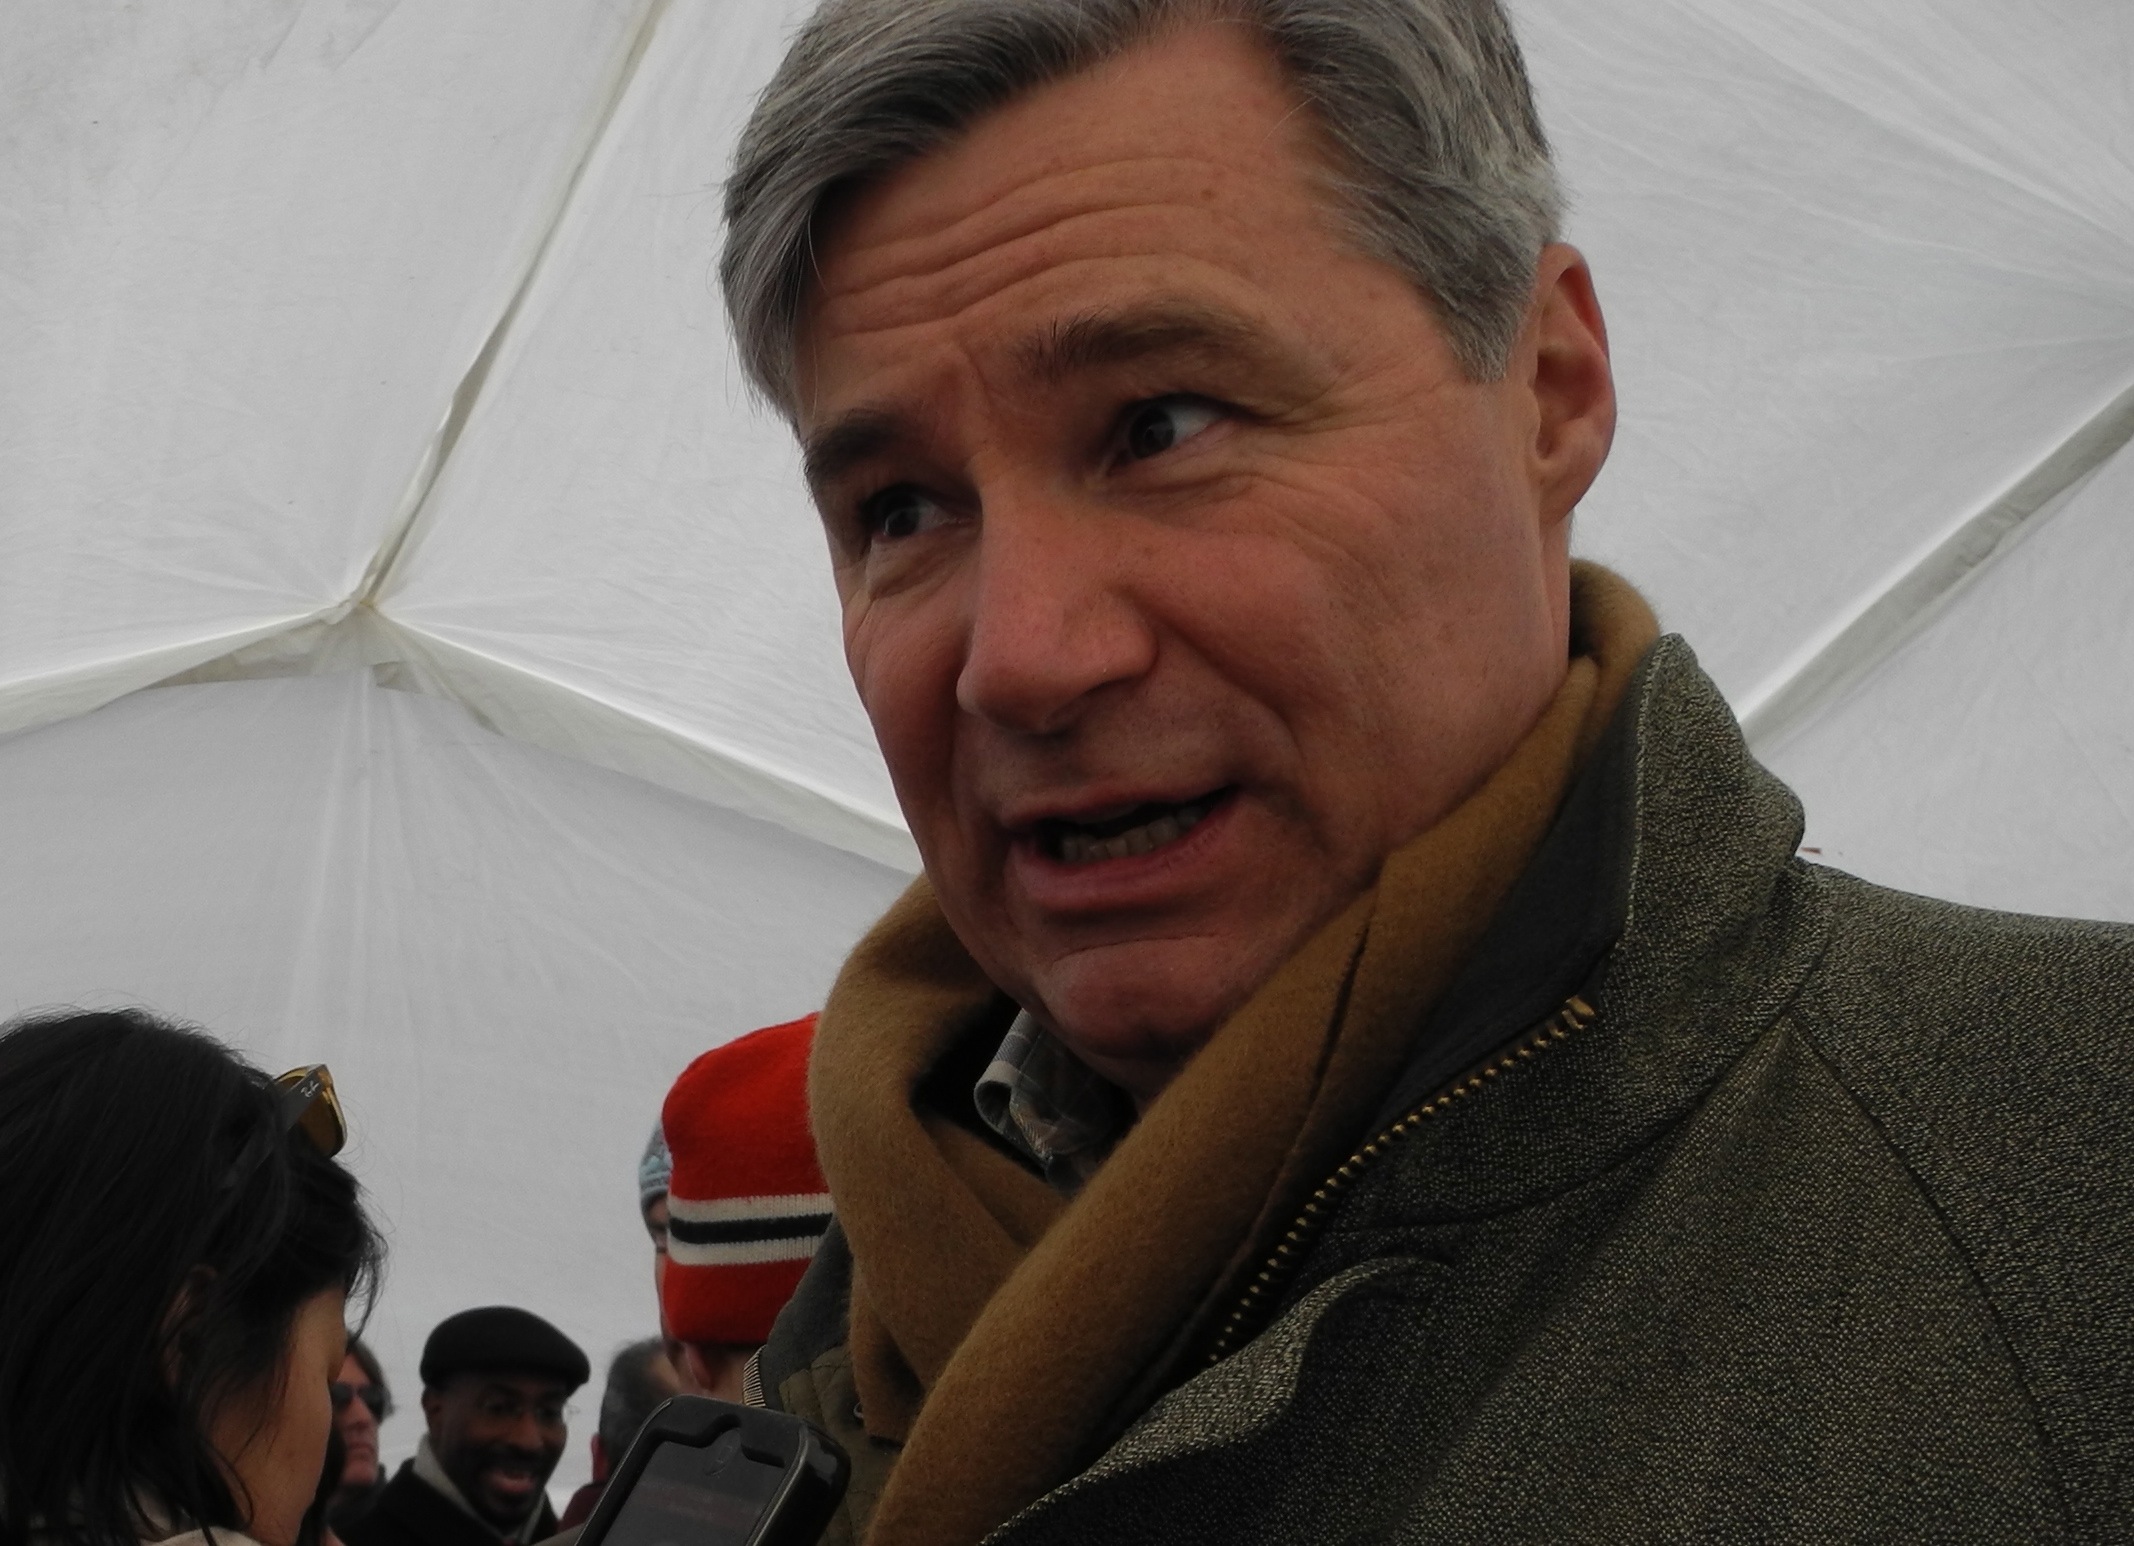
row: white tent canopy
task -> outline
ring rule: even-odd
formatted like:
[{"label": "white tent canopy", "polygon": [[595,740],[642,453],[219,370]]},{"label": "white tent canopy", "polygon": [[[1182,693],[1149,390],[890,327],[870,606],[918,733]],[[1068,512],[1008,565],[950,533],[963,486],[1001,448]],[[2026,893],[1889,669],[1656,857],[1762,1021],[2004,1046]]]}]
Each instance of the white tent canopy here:
[{"label": "white tent canopy", "polygon": [[[17,0],[0,68],[0,1014],[53,1002],[138,1002],[212,1026],[268,1065],[331,1060],[357,1126],[353,1158],[392,1227],[395,1263],[372,1334],[404,1396],[428,1325],[465,1304],[510,1299],[549,1314],[598,1356],[651,1326],[647,1254],[632,1211],[631,1166],[667,1083],[704,1046],[817,1003],[843,951],[916,863],[842,663],[827,568],[786,431],[744,393],[715,294],[719,190],[738,125],[803,5],[764,0],[251,0]],[[1757,746],[1807,799],[1810,848],[1873,879],[1999,906],[2134,918],[2134,309],[2134,9],[2114,0],[1520,0],[1522,33],[1612,327],[1624,418],[1613,462],[1579,517],[1579,545],[1637,580],[1731,694]]]}]

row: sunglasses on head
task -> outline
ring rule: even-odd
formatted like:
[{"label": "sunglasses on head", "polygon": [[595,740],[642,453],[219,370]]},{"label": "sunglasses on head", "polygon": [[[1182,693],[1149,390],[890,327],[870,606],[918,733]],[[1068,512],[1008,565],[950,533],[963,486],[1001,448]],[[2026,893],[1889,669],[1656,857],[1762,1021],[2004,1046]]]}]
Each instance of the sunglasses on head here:
[{"label": "sunglasses on head", "polygon": [[317,1064],[296,1068],[276,1078],[282,1132],[301,1129],[323,1156],[333,1159],[344,1147],[347,1136],[346,1122],[327,1065]]},{"label": "sunglasses on head", "polygon": [[335,1381],[329,1386],[333,1411],[337,1414],[346,1409],[352,1401],[359,1400],[369,1409],[374,1419],[382,1422],[389,1413],[391,1404],[386,1388],[375,1384],[356,1385]]},{"label": "sunglasses on head", "polygon": [[271,1133],[256,1133],[246,1144],[222,1182],[222,1192],[229,1198],[252,1176],[285,1135],[301,1130],[309,1142],[328,1160],[336,1156],[346,1143],[346,1122],[326,1064],[315,1064],[292,1070],[273,1080],[279,1124]]}]

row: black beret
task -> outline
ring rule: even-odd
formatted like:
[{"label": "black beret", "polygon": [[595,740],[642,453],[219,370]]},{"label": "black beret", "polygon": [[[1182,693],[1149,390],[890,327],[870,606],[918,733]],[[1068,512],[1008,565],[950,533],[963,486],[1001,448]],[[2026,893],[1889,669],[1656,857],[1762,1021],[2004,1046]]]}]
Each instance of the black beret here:
[{"label": "black beret", "polygon": [[427,1339],[418,1371],[425,1387],[441,1386],[457,1374],[471,1372],[548,1375],[566,1381],[574,1391],[588,1380],[591,1369],[586,1354],[556,1327],[528,1311],[514,1307],[496,1306],[461,1311],[439,1324]]}]

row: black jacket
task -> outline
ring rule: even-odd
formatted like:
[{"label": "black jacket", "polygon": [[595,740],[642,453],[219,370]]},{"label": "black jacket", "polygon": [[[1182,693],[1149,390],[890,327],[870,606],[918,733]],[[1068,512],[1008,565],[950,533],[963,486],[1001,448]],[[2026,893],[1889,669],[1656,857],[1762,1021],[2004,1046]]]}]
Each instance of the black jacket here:
[{"label": "black jacket", "polygon": [[336,1503],[327,1511],[327,1524],[345,1543],[352,1528],[373,1509],[390,1484],[381,1471],[372,1484],[361,1492]]},{"label": "black jacket", "polygon": [[[371,1508],[341,1535],[346,1546],[505,1546],[504,1538],[415,1474],[411,1461],[404,1462]],[[540,1507],[540,1523],[530,1538],[538,1541],[557,1532],[555,1513],[544,1497]]]}]

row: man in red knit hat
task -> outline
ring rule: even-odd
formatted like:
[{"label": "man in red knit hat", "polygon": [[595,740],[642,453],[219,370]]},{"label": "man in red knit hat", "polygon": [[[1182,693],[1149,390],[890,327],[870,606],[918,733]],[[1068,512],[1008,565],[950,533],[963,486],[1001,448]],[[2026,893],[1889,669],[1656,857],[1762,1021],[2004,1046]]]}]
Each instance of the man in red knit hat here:
[{"label": "man in red knit hat", "polygon": [[683,1344],[691,1376],[707,1394],[742,1401],[749,1362],[797,1285],[830,1221],[830,1198],[815,1155],[806,1100],[807,1062],[817,1017],[813,1015],[756,1031],[699,1056],[680,1076],[663,1104],[662,1125],[673,1160],[668,1196],[669,1242],[660,1295],[667,1326]]}]

